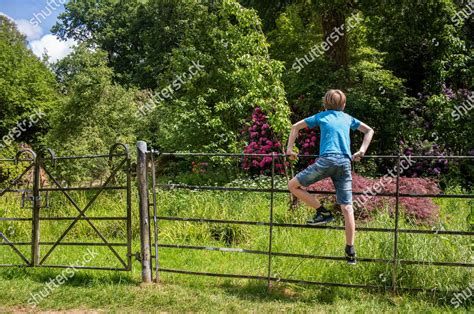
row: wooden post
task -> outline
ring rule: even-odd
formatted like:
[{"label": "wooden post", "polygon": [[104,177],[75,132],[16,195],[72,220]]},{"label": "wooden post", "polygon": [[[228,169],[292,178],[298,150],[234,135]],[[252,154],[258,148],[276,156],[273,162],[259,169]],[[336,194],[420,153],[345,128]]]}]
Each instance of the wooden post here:
[{"label": "wooden post", "polygon": [[40,213],[41,202],[39,190],[40,188],[40,158],[35,158],[34,162],[33,173],[33,190],[32,199],[33,208],[32,217],[32,258],[31,262],[32,266],[39,266],[40,247],[39,249],[40,233],[40,223],[39,219]]},{"label": "wooden post", "polygon": [[142,275],[142,283],[151,283],[152,279],[150,263],[150,231],[149,209],[147,173],[147,144],[143,141],[139,141],[137,144],[137,178],[139,194],[140,222],[141,253]]}]

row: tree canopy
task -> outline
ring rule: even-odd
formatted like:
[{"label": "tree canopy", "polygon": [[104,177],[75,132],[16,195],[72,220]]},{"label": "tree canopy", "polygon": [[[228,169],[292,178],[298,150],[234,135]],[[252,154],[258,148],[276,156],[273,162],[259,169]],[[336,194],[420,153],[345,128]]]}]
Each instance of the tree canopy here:
[{"label": "tree canopy", "polygon": [[[46,133],[48,126],[46,117],[44,118],[57,103],[58,92],[54,75],[27,47],[26,39],[17,29],[14,23],[4,16],[0,15],[0,132],[2,143],[2,148],[14,140],[26,142],[33,144],[38,142],[40,135]],[[39,119],[35,118],[31,121],[38,121],[30,124],[32,115],[38,115]],[[10,140],[2,139],[9,136]]]},{"label": "tree canopy", "polygon": [[[149,140],[155,148],[170,151],[241,151],[249,145],[247,136],[242,136],[253,122],[252,113],[258,110],[271,129],[265,129],[265,140],[284,144],[291,123],[321,111],[321,98],[328,89],[337,88],[347,92],[347,112],[374,127],[377,135],[371,148],[376,154],[389,154],[407,151],[467,154],[473,151],[472,113],[466,105],[472,104],[473,74],[473,21],[465,11],[469,1],[459,0],[396,1],[350,0],[325,1],[305,0],[265,1],[237,0],[206,1],[202,0],[86,0],[68,2],[52,31],[62,39],[73,39],[79,43],[73,54],[53,66],[35,58],[26,46],[25,39],[8,19],[2,17],[0,39],[2,64],[0,80],[0,131],[4,134],[36,107],[48,112],[48,119],[23,135],[27,141],[40,142],[39,135],[46,144],[85,152],[99,149],[117,140],[132,141],[137,138]],[[355,136],[355,146],[361,140]]]}]

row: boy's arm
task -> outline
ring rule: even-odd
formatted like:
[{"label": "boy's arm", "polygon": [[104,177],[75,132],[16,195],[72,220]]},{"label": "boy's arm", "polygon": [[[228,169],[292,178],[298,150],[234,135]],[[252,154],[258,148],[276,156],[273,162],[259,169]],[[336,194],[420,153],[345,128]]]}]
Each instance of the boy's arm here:
[{"label": "boy's arm", "polygon": [[309,126],[307,124],[304,120],[301,120],[293,125],[289,136],[287,148],[287,152],[286,152],[290,159],[293,160],[297,158],[297,153],[293,152],[293,150],[294,144],[300,130]]},{"label": "boy's arm", "polygon": [[370,144],[374,134],[374,130],[370,127],[364,123],[361,122],[360,125],[357,130],[365,134],[364,137],[363,142],[358,152],[356,152],[353,156],[353,160],[356,161],[360,161],[364,156]]}]

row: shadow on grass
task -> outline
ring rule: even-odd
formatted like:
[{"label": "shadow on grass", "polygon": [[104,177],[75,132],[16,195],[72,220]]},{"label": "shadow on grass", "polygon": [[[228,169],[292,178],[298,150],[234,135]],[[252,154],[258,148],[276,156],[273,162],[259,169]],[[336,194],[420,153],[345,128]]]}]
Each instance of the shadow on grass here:
[{"label": "shadow on grass", "polygon": [[0,270],[0,278],[12,280],[13,279],[27,279],[40,283],[45,284],[59,276],[66,278],[64,285],[68,286],[83,287],[89,287],[98,286],[106,284],[123,285],[136,285],[140,282],[133,278],[132,274],[124,272],[101,271],[101,272],[84,271],[84,270],[75,271],[72,269],[56,269],[40,268],[34,269],[22,267],[11,268]]},{"label": "shadow on grass", "polygon": [[339,288],[329,287],[305,287],[290,285],[285,285],[273,283],[272,288],[268,289],[266,282],[251,282],[251,281],[244,285],[235,284],[231,281],[226,281],[219,286],[221,287],[226,293],[244,300],[259,301],[275,301],[289,303],[299,302],[300,303],[316,303],[333,304],[337,298],[351,298],[351,294],[349,292]]},{"label": "shadow on grass", "polygon": [[[337,303],[337,301],[343,299],[347,301],[358,301],[370,299],[377,300],[377,303],[383,302],[390,307],[396,307],[404,303],[420,302],[436,307],[451,309],[455,308],[453,302],[454,294],[440,291],[438,292],[405,292],[395,294],[389,291],[364,290],[333,287],[319,287],[292,285],[274,284],[272,289],[268,290],[266,282],[249,282],[244,285],[237,284],[229,280],[219,285],[219,288],[223,289],[226,294],[245,300],[263,302],[274,301],[288,303],[325,304],[329,305]],[[474,291],[473,296],[459,303],[459,309],[471,309],[474,304]]]}]

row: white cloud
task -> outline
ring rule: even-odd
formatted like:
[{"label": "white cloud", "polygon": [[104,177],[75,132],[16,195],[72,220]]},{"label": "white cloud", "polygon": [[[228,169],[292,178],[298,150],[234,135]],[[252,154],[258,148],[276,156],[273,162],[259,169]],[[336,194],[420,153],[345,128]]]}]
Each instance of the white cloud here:
[{"label": "white cloud", "polygon": [[36,40],[42,37],[43,32],[42,28],[38,25],[34,25],[32,24],[28,21],[24,19],[18,19],[20,20],[15,20],[18,30],[26,36],[28,41]]},{"label": "white cloud", "polygon": [[53,63],[63,58],[71,52],[72,52],[72,48],[75,44],[74,40],[61,41],[54,35],[49,34],[42,37],[41,39],[30,42],[30,46],[32,50],[35,55],[41,58],[45,52],[50,57],[49,61]]},{"label": "white cloud", "polygon": [[22,19],[16,20],[11,17],[8,15],[0,11],[0,15],[4,16],[15,23],[17,27],[18,31],[26,36],[28,41],[39,39],[43,33],[42,29],[39,25],[35,25],[31,24],[28,20]]}]

